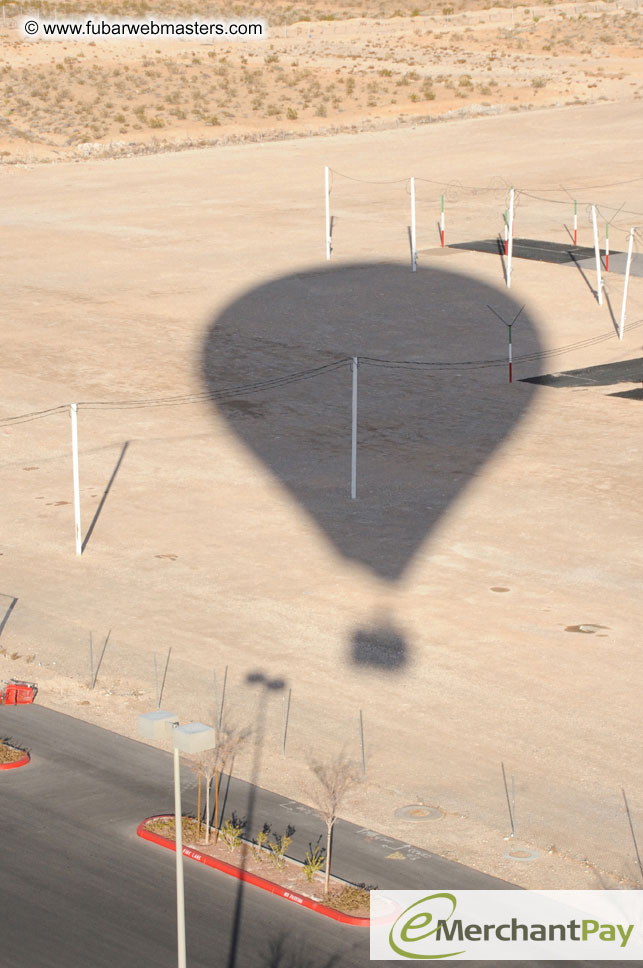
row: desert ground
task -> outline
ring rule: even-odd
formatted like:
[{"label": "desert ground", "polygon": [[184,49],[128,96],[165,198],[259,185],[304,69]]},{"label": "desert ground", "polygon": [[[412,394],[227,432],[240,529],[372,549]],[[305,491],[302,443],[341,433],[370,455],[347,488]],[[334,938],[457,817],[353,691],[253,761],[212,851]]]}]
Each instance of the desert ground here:
[{"label": "desert ground", "polygon": [[[312,85],[336,58],[342,89],[348,47],[339,29],[350,22],[313,21],[311,39],[287,36],[264,44],[255,69],[269,97],[282,84],[281,127],[251,108],[226,143],[176,151],[92,114],[100,129],[61,113],[56,121],[54,76],[72,92],[83,75],[106,99],[105,71],[124,70],[127,48],[78,47],[26,43],[5,27],[5,84],[29,76],[41,83],[48,109],[41,124],[23,103],[4,114],[1,673],[38,681],[38,702],[135,737],[137,714],[161,704],[186,720],[213,721],[215,684],[225,721],[253,729],[234,771],[284,795],[311,803],[310,757],[329,758],[342,748],[361,766],[360,717],[364,728],[366,777],[347,800],[342,814],[371,828],[530,887],[632,886],[641,882],[622,792],[643,838],[641,757],[640,400],[612,395],[637,383],[561,389],[520,382],[525,377],[642,357],[643,290],[640,276],[632,276],[622,341],[616,335],[624,275],[604,272],[605,298],[598,304],[595,268],[514,259],[510,291],[502,257],[439,245],[440,196],[445,195],[446,243],[492,239],[502,234],[511,185],[516,188],[516,234],[524,238],[568,242],[578,200],[579,244],[592,246],[591,203],[597,206],[602,246],[608,221],[612,252],[624,252],[630,227],[643,222],[638,56],[626,26],[639,15],[605,4],[605,13],[562,17],[554,9],[504,38],[473,7],[443,15],[471,44],[460,49],[476,95],[482,63],[495,51],[508,77],[512,65],[548,79],[542,87],[519,79],[497,114],[420,124],[411,95],[438,38],[411,30],[392,43],[379,37],[374,10],[354,69],[368,71],[383,99],[365,111],[365,75],[355,80],[361,94],[314,121],[315,97],[286,130],[285,93],[294,91],[291,58],[300,58]],[[351,373],[348,365],[290,384],[282,378],[357,356],[453,364],[449,369],[407,370],[359,364],[357,500],[350,501]],[[69,403],[79,402],[82,556],[75,555]],[[557,62],[571,73],[567,105],[543,48],[553,29],[581,33]],[[455,92],[435,79],[431,113],[461,106],[452,32],[440,70],[454,78]],[[200,118],[167,120],[175,147],[208,139]],[[157,90],[172,93],[164,54],[132,50],[131,70],[145,75],[144,59],[158,57]],[[410,270],[409,176],[416,176],[418,272]],[[325,261],[323,167],[330,166],[333,256]],[[514,383],[507,384],[507,331],[488,306],[509,320],[524,306],[514,329]],[[404,822],[394,812],[409,803],[437,807],[441,820]],[[516,837],[511,842],[502,764],[515,789]],[[584,66],[596,76],[625,72],[612,88],[592,88]],[[168,64],[189,56],[211,69],[206,50],[167,53]],[[337,39],[315,39],[315,29],[338,28]],[[147,91],[145,118],[162,109]],[[83,72],[75,61],[82,53],[97,69]],[[327,125],[358,127],[318,137]]]},{"label": "desert ground", "polygon": [[29,40],[20,32],[20,11],[43,20],[74,16],[120,16],[193,17],[195,9],[188,4],[132,5],[71,3],[31,5],[4,3],[0,29],[2,44],[0,67],[0,156],[6,163],[94,156],[108,157],[202,145],[240,143],[365,130],[501,112],[639,98],[643,90],[641,51],[643,35],[638,1],[485,6],[473,0],[446,5],[432,4],[420,9],[407,2],[391,10],[370,1],[342,7],[318,4],[304,10],[272,2],[259,9],[226,4],[214,11],[198,8],[200,18],[266,19],[268,35],[260,40],[184,42],[167,38],[140,42],[95,40]]}]

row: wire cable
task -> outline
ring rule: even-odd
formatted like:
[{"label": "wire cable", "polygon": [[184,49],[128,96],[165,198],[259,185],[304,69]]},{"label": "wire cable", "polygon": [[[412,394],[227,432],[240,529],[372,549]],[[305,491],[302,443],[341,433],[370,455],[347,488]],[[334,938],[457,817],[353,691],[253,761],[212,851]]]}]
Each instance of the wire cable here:
[{"label": "wire cable", "polygon": [[[184,405],[209,401],[224,401],[237,397],[292,385],[350,365],[352,357],[344,357],[332,363],[259,382],[180,396],[113,401],[84,401],[77,404],[78,408],[89,410],[123,410]],[[393,369],[434,369],[438,370],[477,369],[507,365],[506,357],[477,360],[450,361],[412,360],[399,360],[361,356],[357,359],[360,365]],[[616,334],[612,331],[559,347],[515,356],[513,362],[520,363],[545,361],[561,355],[590,347],[615,338]],[[13,426],[69,411],[69,404],[62,404],[55,407],[0,419],[0,427]],[[643,326],[643,318],[625,325],[624,332],[630,332]]]},{"label": "wire cable", "polygon": [[0,419],[0,426],[9,426],[29,422],[47,417],[56,413],[60,413],[68,410],[68,405],[61,405],[45,410],[28,413],[8,418]]},{"label": "wire cable", "polygon": [[349,364],[351,359],[347,357],[330,364],[273,378],[265,381],[180,396],[171,397],[113,401],[91,401],[79,402],[79,408],[108,410],[113,409],[133,409],[154,407],[183,405],[211,400],[223,400],[264,390],[282,387],[321,375]]}]

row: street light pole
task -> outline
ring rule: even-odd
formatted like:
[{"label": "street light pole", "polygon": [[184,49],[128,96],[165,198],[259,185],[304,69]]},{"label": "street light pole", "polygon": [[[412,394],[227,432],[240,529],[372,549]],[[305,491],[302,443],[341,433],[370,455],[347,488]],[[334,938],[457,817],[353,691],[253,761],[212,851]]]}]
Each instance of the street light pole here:
[{"label": "street light pole", "polygon": [[[178,746],[174,744],[173,748],[174,770],[175,835],[176,847],[176,895],[177,917],[177,948],[178,968],[186,968],[186,946],[184,888],[182,827],[182,812],[180,778],[180,754]],[[173,729],[178,728],[175,723]]]},{"label": "street light pole", "polygon": [[177,933],[177,968],[186,968],[186,941],[183,862],[182,813],[180,777],[180,752],[191,754],[203,752],[216,746],[216,736],[214,728],[195,721],[179,727],[177,715],[160,710],[138,716],[138,733],[145,739],[162,740],[171,737],[173,748],[176,873]]}]

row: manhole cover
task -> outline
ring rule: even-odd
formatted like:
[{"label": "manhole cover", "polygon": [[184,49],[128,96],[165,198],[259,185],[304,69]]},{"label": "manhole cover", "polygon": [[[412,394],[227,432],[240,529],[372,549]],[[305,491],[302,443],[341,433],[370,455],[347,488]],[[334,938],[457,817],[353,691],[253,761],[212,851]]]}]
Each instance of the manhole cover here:
[{"label": "manhole cover", "polygon": [[399,819],[414,821],[424,821],[441,819],[444,815],[442,810],[421,804],[409,805],[396,809],[394,815]]},{"label": "manhole cover", "polygon": [[506,853],[505,857],[512,860],[529,862],[539,858],[539,853],[536,851],[523,848],[515,848]]},{"label": "manhole cover", "polygon": [[510,588],[503,586],[494,586],[490,588],[491,591],[497,593],[505,593],[510,591]]}]

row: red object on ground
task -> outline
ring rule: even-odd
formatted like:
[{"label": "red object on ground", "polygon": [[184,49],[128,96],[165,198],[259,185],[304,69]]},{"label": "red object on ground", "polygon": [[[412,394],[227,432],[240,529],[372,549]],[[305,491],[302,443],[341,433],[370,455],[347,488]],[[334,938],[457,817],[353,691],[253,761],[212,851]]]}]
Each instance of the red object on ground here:
[{"label": "red object on ground", "polygon": [[21,767],[27,765],[30,761],[30,754],[25,752],[24,756],[17,760],[10,762],[0,764],[0,770],[7,770],[16,768]]},{"label": "red object on ground", "polygon": [[[357,917],[342,913],[310,898],[290,891],[266,879],[189,847],[183,846],[183,855],[189,857],[204,864],[265,890],[345,924],[366,927],[370,925],[370,918]],[[166,819],[174,819],[165,816],[161,817],[150,817],[140,823],[137,828],[137,836],[172,850],[176,849],[175,841],[145,829],[145,824],[151,820]]]},{"label": "red object on ground", "polygon": [[33,703],[39,689],[36,684],[13,679],[4,684],[4,688],[0,694],[0,703],[13,705],[20,704],[28,704]]}]

